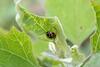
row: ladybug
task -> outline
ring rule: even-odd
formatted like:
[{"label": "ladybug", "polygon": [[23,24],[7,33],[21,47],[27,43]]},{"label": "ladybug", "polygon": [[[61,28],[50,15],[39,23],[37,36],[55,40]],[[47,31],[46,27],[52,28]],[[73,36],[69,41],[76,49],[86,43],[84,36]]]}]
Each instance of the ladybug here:
[{"label": "ladybug", "polygon": [[51,39],[55,39],[56,38],[56,34],[53,32],[48,32],[50,31],[46,32],[46,36]]}]

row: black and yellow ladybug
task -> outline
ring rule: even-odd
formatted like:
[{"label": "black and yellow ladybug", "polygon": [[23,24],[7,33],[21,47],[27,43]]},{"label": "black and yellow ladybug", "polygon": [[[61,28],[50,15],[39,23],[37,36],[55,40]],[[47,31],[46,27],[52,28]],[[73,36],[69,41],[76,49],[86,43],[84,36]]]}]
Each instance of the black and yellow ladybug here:
[{"label": "black and yellow ladybug", "polygon": [[48,31],[47,33],[46,31],[46,36],[51,39],[55,39],[56,38],[56,34],[53,32]]}]

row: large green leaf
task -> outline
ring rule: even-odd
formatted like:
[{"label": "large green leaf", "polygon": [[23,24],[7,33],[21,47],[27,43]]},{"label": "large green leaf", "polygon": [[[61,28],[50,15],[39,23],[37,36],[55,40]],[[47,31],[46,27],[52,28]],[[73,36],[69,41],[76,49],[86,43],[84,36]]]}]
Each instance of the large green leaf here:
[{"label": "large green leaf", "polygon": [[32,43],[30,39],[24,32],[20,32],[18,31],[14,28],[9,32],[4,33],[6,32],[3,33],[3,31],[0,31],[0,66],[3,67],[39,67],[36,59],[34,56],[32,45]]},{"label": "large green leaf", "polygon": [[47,14],[47,15],[52,16],[58,16],[58,17],[61,21],[64,28],[64,30],[66,34],[68,39],[69,39],[75,44],[79,44],[84,40],[94,31],[96,27],[95,28],[96,18],[94,10],[91,5],[90,0],[54,0],[56,1],[52,0],[46,0],[46,6],[47,12],[46,10]]},{"label": "large green leaf", "polygon": [[[46,17],[38,16],[33,14],[24,8],[23,8],[21,4],[17,3],[16,6],[18,15],[17,13],[17,21],[19,25],[22,29],[23,30],[27,32],[27,33],[31,33],[35,37],[39,39],[47,40],[49,43],[50,41],[53,42],[56,48],[56,50],[55,54],[56,54],[61,57],[62,56],[64,56],[65,58],[66,54],[67,53],[69,53],[67,44],[66,43],[65,36],[61,25],[57,17],[48,17],[50,18]],[[56,38],[54,38],[50,39],[47,35],[47,32],[53,32],[56,36]],[[67,50],[68,52],[65,51]]]}]

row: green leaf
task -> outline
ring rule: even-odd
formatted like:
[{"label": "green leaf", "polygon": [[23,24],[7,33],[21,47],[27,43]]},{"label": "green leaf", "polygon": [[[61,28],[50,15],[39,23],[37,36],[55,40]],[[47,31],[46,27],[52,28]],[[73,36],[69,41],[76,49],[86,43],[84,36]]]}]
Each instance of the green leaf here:
[{"label": "green leaf", "polygon": [[20,18],[17,19],[18,23],[22,29],[24,29],[26,32],[33,33],[33,36],[35,33],[36,37],[37,37],[41,39],[47,39],[49,41],[46,35],[47,32],[54,32],[55,34],[59,34],[57,33],[61,31],[62,34],[62,30],[60,28],[56,28],[58,27],[57,24],[58,26],[58,21],[57,17],[45,18],[47,17],[38,16],[33,14],[21,6],[18,6],[18,10],[17,8]]},{"label": "green leaf", "polygon": [[93,37],[91,39],[92,47],[92,51],[93,53],[100,52],[100,33],[97,31]]},{"label": "green leaf", "polygon": [[99,61],[100,63],[100,1],[98,0],[94,0],[92,3],[96,12],[97,22],[97,30],[93,36],[91,37],[92,49],[92,53],[93,53],[91,58],[85,63],[84,67],[99,67],[100,65]]},{"label": "green leaf", "polygon": [[86,64],[82,67],[99,67],[100,65],[100,53],[95,53],[97,54],[93,54],[93,55],[87,63],[86,61]]},{"label": "green leaf", "polygon": [[98,31],[99,33],[100,31],[100,1],[99,0],[95,0],[91,3],[93,3],[94,8],[96,12],[97,23]]},{"label": "green leaf", "polygon": [[[56,17],[48,17],[38,16],[33,14],[24,8],[18,3],[16,5],[18,15],[17,13],[17,21],[20,26],[22,29],[23,30],[27,32],[27,33],[31,33],[35,37],[39,39],[41,39],[45,41],[47,40],[49,42],[53,42],[55,46],[56,50],[56,52],[55,55],[56,53],[59,57],[63,57],[61,56],[65,57],[67,54],[68,53],[69,55],[69,47],[67,46],[65,37],[62,27],[58,18]],[[56,36],[56,38],[54,38],[50,39],[47,35],[47,32],[53,32]]]},{"label": "green leaf", "polygon": [[100,52],[100,44],[99,46],[100,42],[100,1],[98,0],[96,0],[92,2],[93,5],[96,12],[97,22],[97,30],[93,37],[91,38],[92,46],[92,51],[95,52],[93,53]]},{"label": "green leaf", "polygon": [[5,67],[39,67],[39,66],[35,57],[34,56],[32,45],[32,43],[30,39],[24,32],[20,32],[15,29],[14,27],[10,32],[2,33],[4,32],[0,31],[0,66]]},{"label": "green leaf", "polygon": [[90,0],[54,0],[56,1],[52,0],[46,0],[46,9],[47,15],[52,16],[58,16],[58,17],[61,21],[64,28],[64,30],[68,39],[70,40],[75,44],[79,44],[83,42],[83,40],[84,40],[94,31],[96,27],[95,28],[96,18],[95,13],[93,7],[91,5]]}]

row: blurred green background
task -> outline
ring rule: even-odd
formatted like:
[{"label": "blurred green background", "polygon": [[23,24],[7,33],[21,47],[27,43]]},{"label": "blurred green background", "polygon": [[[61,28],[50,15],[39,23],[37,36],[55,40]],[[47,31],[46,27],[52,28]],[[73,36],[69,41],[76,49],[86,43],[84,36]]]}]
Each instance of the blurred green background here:
[{"label": "blurred green background", "polygon": [[[15,20],[16,11],[15,7],[14,0],[1,0],[0,3],[0,27],[5,28],[3,29],[9,30],[13,25],[16,26],[17,26],[17,24]],[[22,0],[22,4],[28,9],[32,12],[33,12],[39,15],[44,15],[44,8],[42,6],[42,2],[44,1],[40,0]]]}]

